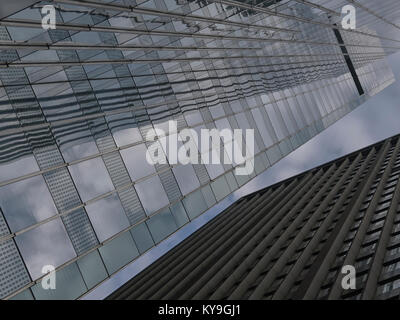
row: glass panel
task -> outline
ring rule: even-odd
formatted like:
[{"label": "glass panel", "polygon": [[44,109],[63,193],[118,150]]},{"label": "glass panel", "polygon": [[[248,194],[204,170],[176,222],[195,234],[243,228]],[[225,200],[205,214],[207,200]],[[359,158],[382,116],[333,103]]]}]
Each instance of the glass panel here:
[{"label": "glass panel", "polygon": [[193,112],[189,112],[185,113],[185,118],[189,126],[193,126],[203,122],[203,120],[199,111],[191,111]]},{"label": "glass panel", "polygon": [[25,290],[11,298],[10,300],[34,300],[34,298],[30,289],[29,288]]},{"label": "glass panel", "polygon": [[[255,157],[254,162],[255,165],[254,170],[257,173],[255,174],[259,174],[262,172],[266,169],[265,164],[264,153]],[[228,184],[230,184],[230,178],[227,177]]]},{"label": "glass panel", "polygon": [[76,144],[70,146],[62,151],[62,152],[65,162],[72,162],[72,161],[81,159],[91,155],[97,154],[99,153],[98,149],[94,140],[90,140],[90,141],[84,143]]},{"label": "glass panel", "polygon": [[167,209],[152,217],[146,222],[152,235],[155,242],[157,243],[161,241],[177,229],[177,226],[173,217],[169,209]]},{"label": "glass panel", "polygon": [[158,176],[154,176],[146,180],[135,185],[138,194],[143,206],[145,209],[147,214],[150,214],[167,205],[169,201],[163,188],[160,180]]},{"label": "glass panel", "polygon": [[22,176],[40,170],[33,156],[28,156],[30,157],[25,157],[9,163],[4,163],[0,164],[0,181],[4,181]]},{"label": "glass panel", "polygon": [[227,182],[231,191],[232,192],[238,188],[238,185],[236,181],[233,173],[232,172],[228,172],[225,176]]},{"label": "glass panel", "polygon": [[225,116],[225,113],[222,106],[221,105],[217,105],[217,106],[210,107],[209,110],[211,114],[214,119],[219,118]]},{"label": "glass panel", "polygon": [[21,234],[16,236],[15,239],[32,279],[36,279],[43,275],[42,270],[43,266],[50,265],[57,267],[76,256],[75,252],[62,223],[60,219],[56,219],[54,220]]},{"label": "glass panel", "polygon": [[180,227],[187,223],[189,220],[185,210],[181,202],[177,202],[177,203],[170,207],[171,212],[175,219],[175,221],[178,227]]},{"label": "glass panel", "polygon": [[266,153],[268,158],[271,164],[273,164],[278,161],[282,158],[282,155],[280,150],[278,146],[276,144],[266,151]]},{"label": "glass panel", "polygon": [[186,211],[190,219],[192,219],[196,217],[201,213],[207,209],[207,205],[201,192],[201,190],[199,190],[193,193],[192,193],[182,200],[186,209]]},{"label": "glass panel", "polygon": [[96,250],[86,255],[77,261],[78,266],[80,271],[87,286],[89,290],[103,280],[107,278],[108,274],[102,261],[98,251]]},{"label": "glass panel", "polygon": [[153,246],[154,246],[154,242],[149,231],[147,226],[146,223],[142,223],[132,228],[131,231],[130,231],[132,235],[138,249],[139,249],[140,253],[142,253],[146,251]]},{"label": "glass panel", "polygon": [[[211,179],[214,179],[218,176],[224,173],[224,169],[222,165],[220,164],[205,164],[206,169]],[[215,159],[217,159],[216,151],[213,149],[211,153],[210,151],[209,158],[211,163],[212,156]],[[220,159],[222,163],[223,161],[223,157],[222,155]]]},{"label": "glass panel", "polygon": [[249,181],[249,176],[247,175],[237,175],[236,177],[237,183],[238,181],[239,186],[242,186]]},{"label": "glass panel", "polygon": [[172,169],[179,186],[181,191],[183,195],[185,195],[196,189],[200,187],[200,183],[196,175],[192,165],[181,165],[177,166]]},{"label": "glass panel", "polygon": [[107,243],[103,246],[98,249],[100,253],[106,266],[108,273],[111,274],[115,272],[122,267],[131,261],[139,255],[139,253],[131,236],[130,232],[124,232],[124,233]]},{"label": "glass panel", "polygon": [[79,163],[69,167],[70,173],[74,180],[83,202],[85,202],[98,196],[114,189],[113,185],[111,181],[105,166],[101,158],[96,158],[90,160]]},{"label": "glass panel", "polygon": [[274,105],[270,104],[266,106],[265,105],[266,110],[271,121],[277,136],[278,140],[282,140],[287,135],[287,131],[285,127],[284,126],[283,120],[279,111],[275,109]]},{"label": "glass panel", "polygon": [[215,204],[216,202],[216,200],[213,192],[212,191],[210,186],[208,185],[201,189],[205,200],[209,208]]},{"label": "glass panel", "polygon": [[120,152],[123,159],[130,175],[133,181],[135,181],[143,177],[147,176],[156,172],[153,165],[149,164],[146,158],[147,147],[143,144],[141,144],[136,146],[122,150]]},{"label": "glass panel", "polygon": [[139,129],[135,127],[136,128],[129,128],[116,131],[113,134],[116,143],[118,147],[119,147],[137,142],[142,140],[142,138]]},{"label": "glass panel", "polygon": [[216,197],[217,201],[219,201],[229,194],[230,192],[230,190],[228,184],[227,184],[224,176],[222,176],[211,183],[211,187]]},{"label": "glass panel", "polygon": [[252,114],[257,126],[264,143],[265,146],[267,147],[273,144],[273,139],[271,138],[267,128],[266,125],[265,121],[261,112],[259,108],[257,108],[251,110]]},{"label": "glass panel", "polygon": [[[227,118],[223,118],[216,121],[215,120],[215,124],[218,130],[221,131],[225,129],[227,129],[231,131],[233,129],[230,127],[229,120],[228,122]],[[225,142],[224,138],[223,141]]]},{"label": "glass panel", "polygon": [[43,220],[56,214],[57,210],[44,180],[42,176],[36,176],[16,183],[10,184],[0,188],[0,205],[3,212],[12,231],[13,232],[20,230]]},{"label": "glass panel", "polygon": [[36,284],[31,288],[35,299],[40,300],[71,300],[76,299],[86,292],[87,290],[86,286],[75,262],[61,269],[55,273],[56,281],[56,289],[43,289],[41,281]]},{"label": "glass panel", "polygon": [[102,242],[107,239],[126,228],[130,225],[119,199],[117,195],[114,194],[90,204],[86,206],[86,210],[88,214],[100,242]]}]

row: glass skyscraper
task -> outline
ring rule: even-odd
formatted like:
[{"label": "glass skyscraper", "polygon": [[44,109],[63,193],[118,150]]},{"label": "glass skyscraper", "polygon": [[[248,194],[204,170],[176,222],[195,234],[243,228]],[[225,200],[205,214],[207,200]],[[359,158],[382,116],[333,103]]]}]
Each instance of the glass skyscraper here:
[{"label": "glass skyscraper", "polygon": [[[55,0],[51,1],[21,1],[21,7],[7,13],[7,1],[1,1],[0,23],[0,298],[49,299],[54,298],[75,299],[80,297],[279,160],[393,82],[394,77],[385,60],[386,55],[397,50],[400,45],[393,32],[382,33],[385,16],[400,10],[399,1],[387,0],[390,13],[383,6],[366,10],[373,1],[359,1],[360,23],[355,30],[342,30],[340,12],[346,1],[277,0],[273,1],[140,0],[94,1]],[[183,128],[204,129],[254,129],[255,139],[254,171],[244,176],[235,175],[233,164],[150,165],[146,160],[146,150],[155,142],[146,140],[147,132],[159,128],[174,136]],[[53,265],[57,271],[57,290],[43,290],[41,283],[45,265]],[[56,11],[56,29],[44,29],[42,7],[52,4]],[[177,120],[177,132],[168,132],[168,120]],[[225,153],[223,143],[219,149],[211,152]]]}]

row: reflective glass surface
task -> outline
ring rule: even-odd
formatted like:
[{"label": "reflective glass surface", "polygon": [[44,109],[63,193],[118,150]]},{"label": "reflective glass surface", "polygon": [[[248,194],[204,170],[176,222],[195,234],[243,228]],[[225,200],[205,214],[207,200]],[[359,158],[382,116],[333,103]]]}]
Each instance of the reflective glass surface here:
[{"label": "reflective glass surface", "polygon": [[[400,40],[397,30],[377,17],[389,15],[374,0],[362,0],[376,15],[360,10],[358,24],[364,34],[341,29],[342,45],[332,29],[332,23],[340,24],[340,10],[347,0],[279,1],[259,1],[249,10],[243,2],[224,3],[197,0],[181,1],[170,0],[112,1],[95,0],[92,6],[79,1],[56,2],[57,23],[64,23],[63,28],[43,30],[41,8],[49,3],[42,0],[30,7],[22,6],[7,17],[7,23],[0,26],[0,106],[0,209],[4,218],[0,223],[1,236],[17,231],[21,232],[2,243],[12,246],[17,260],[24,262],[34,279],[40,276],[42,264],[64,265],[60,271],[75,263],[83,278],[79,279],[72,267],[71,280],[78,287],[50,295],[32,288],[33,298],[77,297],[105,279],[106,275],[115,272],[173,232],[204,212],[301,145],[392,83],[394,77],[384,58],[394,44],[387,37]],[[173,164],[169,154],[170,140],[183,135],[169,131],[168,120],[176,121],[177,131],[192,127],[200,137],[201,129],[254,129],[255,169],[243,176],[235,174],[236,161],[231,164]],[[164,142],[168,162],[153,165],[146,162],[146,149]],[[214,147],[197,158],[227,153],[235,144],[221,139],[221,148]],[[167,137],[150,141],[148,134],[154,129],[163,129]],[[4,264],[4,275],[23,270],[12,264]],[[395,13],[400,7],[398,0],[386,0]],[[8,286],[8,279],[0,272],[0,288]],[[100,257],[94,253],[84,255],[98,244]],[[14,286],[16,290],[31,280],[24,280]],[[101,264],[91,275],[87,270],[97,264]],[[349,58],[354,66],[355,74],[349,72]],[[344,46],[348,50],[348,60],[342,53]],[[339,13],[328,18],[329,9]],[[10,9],[5,0],[0,5]],[[114,240],[109,239],[123,230]]]},{"label": "reflective glass surface", "polygon": [[146,154],[147,150],[146,145],[142,144],[122,150],[121,149],[121,154],[132,180],[135,181],[141,178],[149,175],[155,173],[155,169],[146,159]]},{"label": "reflective glass surface", "polygon": [[19,182],[0,187],[0,206],[6,218],[10,228],[13,232],[23,229],[52,216],[57,214],[57,210],[43,178],[42,176],[37,176]]},{"label": "reflective glass surface", "polygon": [[46,223],[19,235],[15,239],[32,279],[36,279],[43,275],[42,270],[43,266],[50,265],[57,267],[62,264],[75,257],[76,255],[63,225],[60,219],[56,219]]},{"label": "reflective glass surface", "polygon": [[105,166],[101,158],[97,158],[78,163],[69,167],[70,172],[76,184],[76,186],[83,201],[89,200],[114,189],[113,185],[110,179]]},{"label": "reflective glass surface", "polygon": [[129,222],[126,216],[119,199],[115,194],[90,204],[85,207],[98,238],[101,242],[109,238],[129,226]]},{"label": "reflective glass surface", "polygon": [[154,176],[136,184],[135,187],[143,206],[145,209],[147,214],[150,214],[167,205],[169,201],[160,180],[159,176]]}]

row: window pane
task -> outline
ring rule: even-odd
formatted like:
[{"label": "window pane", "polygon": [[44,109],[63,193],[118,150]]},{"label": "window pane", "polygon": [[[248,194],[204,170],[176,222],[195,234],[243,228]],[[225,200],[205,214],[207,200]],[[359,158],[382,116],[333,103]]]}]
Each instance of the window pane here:
[{"label": "window pane", "polygon": [[146,154],[147,150],[146,145],[143,144],[128,148],[120,151],[123,159],[130,175],[133,181],[135,181],[143,177],[147,176],[156,172],[153,165],[149,164],[146,158]]},{"label": "window pane", "polygon": [[238,188],[238,185],[235,179],[233,172],[228,172],[225,176],[227,182],[231,191],[232,192]]},{"label": "window pane", "polygon": [[176,223],[178,227],[180,227],[187,223],[189,220],[185,210],[181,202],[177,202],[177,203],[170,207],[171,212],[174,217]]},{"label": "window pane", "polygon": [[16,178],[24,175],[40,170],[33,156],[28,156],[30,157],[25,157],[9,163],[0,164],[0,181],[3,181]]},{"label": "window pane", "polygon": [[193,193],[192,193],[182,200],[186,209],[188,215],[190,219],[192,219],[196,217],[201,213],[207,209],[207,205],[201,192],[201,190],[199,190]]},{"label": "window pane", "polygon": [[211,107],[210,106],[209,110],[211,114],[214,119],[219,118],[225,116],[225,113],[223,109],[222,105],[219,105]]},{"label": "window pane", "polygon": [[201,189],[205,200],[209,208],[215,204],[216,202],[216,200],[214,194],[211,189],[210,185],[207,185]]},{"label": "window pane", "polygon": [[131,229],[131,233],[135,242],[136,245],[140,252],[141,253],[145,252],[147,250],[153,246],[154,246],[154,242],[151,236],[147,226],[146,223],[142,223],[138,225]]},{"label": "window pane", "polygon": [[136,128],[129,128],[116,131],[113,134],[116,143],[118,147],[119,147],[133,143],[143,140],[142,139],[139,129],[135,127]]},{"label": "window pane", "polygon": [[227,184],[224,176],[222,176],[211,183],[211,187],[216,197],[217,201],[219,201],[229,194],[230,192],[230,190],[228,184]]},{"label": "window pane", "polygon": [[29,288],[25,290],[11,298],[10,300],[34,300],[34,298],[32,294],[30,289]]},{"label": "window pane", "polygon": [[15,237],[18,246],[32,279],[36,279],[43,275],[42,270],[43,266],[48,265],[53,265],[55,268],[76,256],[75,252],[70,241],[63,225],[60,219],[56,219],[19,235]]},{"label": "window pane", "polygon": [[105,267],[97,250],[95,250],[78,260],[77,262],[79,269],[88,288],[90,289],[103,280],[108,277]]},{"label": "window pane", "polygon": [[55,206],[49,191],[42,176],[36,176],[16,183],[10,184],[0,188],[0,205],[10,227],[13,232],[17,231],[41,221],[56,214],[57,210]]},{"label": "window pane", "polygon": [[193,126],[195,125],[203,122],[203,120],[199,111],[193,111],[185,113],[185,118],[189,126]]},{"label": "window pane", "polygon": [[76,299],[80,296],[87,291],[86,286],[75,262],[55,272],[56,274],[56,288],[44,290],[40,281],[32,287],[33,294],[37,300],[71,300]]},{"label": "window pane", "polygon": [[154,176],[146,180],[135,185],[138,194],[143,206],[145,209],[147,214],[150,214],[167,205],[169,201],[163,188],[160,180],[158,176]]},{"label": "window pane", "polygon": [[99,153],[98,149],[94,140],[90,140],[90,141],[84,143],[76,144],[70,146],[62,151],[62,152],[65,162],[70,162],[72,161],[81,159],[94,154],[98,154]]},{"label": "window pane", "polygon": [[138,251],[131,236],[130,232],[124,232],[124,233],[107,243],[103,246],[98,249],[100,253],[106,266],[108,272],[111,274],[115,272],[122,267],[131,261],[139,255]]},{"label": "window pane", "polygon": [[181,191],[183,195],[186,195],[200,186],[200,183],[196,175],[192,165],[180,165],[178,166],[177,166],[172,169],[177,181]]},{"label": "window pane", "polygon": [[177,226],[173,217],[169,209],[167,209],[147,220],[147,224],[155,242],[157,243],[161,241],[177,229]]},{"label": "window pane", "polygon": [[107,239],[126,228],[130,225],[119,199],[118,196],[114,194],[103,199],[97,201],[86,206],[87,212],[100,242],[102,242]]},{"label": "window pane", "polygon": [[77,188],[83,201],[85,202],[98,196],[114,189],[113,185],[109,177],[108,173],[104,164],[101,158],[96,158],[90,160],[79,163],[69,167],[70,172],[75,182]]}]

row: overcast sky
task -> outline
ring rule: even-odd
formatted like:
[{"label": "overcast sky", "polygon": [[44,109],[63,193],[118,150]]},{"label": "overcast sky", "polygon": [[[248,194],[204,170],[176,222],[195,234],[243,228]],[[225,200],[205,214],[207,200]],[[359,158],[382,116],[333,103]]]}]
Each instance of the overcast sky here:
[{"label": "overcast sky", "polygon": [[[262,174],[206,212],[179,230],[170,237],[143,255],[113,276],[87,295],[84,299],[103,299],[189,235],[217,215],[244,194],[253,192],[322,164],[394,135],[400,133],[400,80],[396,82],[341,119],[277,163]],[[394,73],[396,79],[400,79],[400,52],[389,57],[389,63]]]}]

